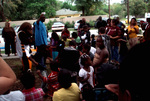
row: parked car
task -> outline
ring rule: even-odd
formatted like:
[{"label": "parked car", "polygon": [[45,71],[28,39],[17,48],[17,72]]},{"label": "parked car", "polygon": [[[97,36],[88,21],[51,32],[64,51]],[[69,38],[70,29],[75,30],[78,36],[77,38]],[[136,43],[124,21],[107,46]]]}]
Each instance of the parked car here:
[{"label": "parked car", "polygon": [[81,20],[77,20],[74,25],[74,29],[77,30],[80,24],[79,21]]},{"label": "parked car", "polygon": [[51,29],[52,31],[55,30],[63,30],[65,26],[65,24],[61,22],[54,22]]}]

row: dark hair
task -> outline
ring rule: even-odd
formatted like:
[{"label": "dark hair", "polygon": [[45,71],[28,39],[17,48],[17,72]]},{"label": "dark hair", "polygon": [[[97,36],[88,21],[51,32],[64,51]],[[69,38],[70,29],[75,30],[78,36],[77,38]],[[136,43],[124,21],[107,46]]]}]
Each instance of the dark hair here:
[{"label": "dark hair", "polygon": [[119,21],[117,19],[113,19],[112,22],[113,23],[116,25],[118,25]]},{"label": "dark hair", "polygon": [[61,69],[63,70],[60,70],[58,77],[58,81],[61,87],[66,89],[70,87],[71,85],[72,80],[71,79],[71,75],[69,71],[65,69]]},{"label": "dark hair", "polygon": [[91,45],[87,43],[83,45],[83,48],[89,51],[90,51],[91,47]]},{"label": "dark hair", "polygon": [[35,77],[33,73],[29,71],[24,73],[23,73],[20,79],[21,82],[25,88],[25,89],[29,89],[35,86]]},{"label": "dark hair", "polygon": [[58,71],[56,72],[60,71],[58,69],[58,63],[56,61],[52,61],[51,63],[50,61],[50,67],[52,71]]},{"label": "dark hair", "polygon": [[59,41],[59,37],[57,33],[56,32],[52,32],[52,37],[55,41]]},{"label": "dark hair", "polygon": [[18,31],[18,32],[21,31],[27,32],[28,29],[33,27],[31,25],[31,24],[27,22],[24,22],[20,27]]},{"label": "dark hair", "polygon": [[72,35],[73,38],[77,38],[77,33],[75,32],[73,32]]},{"label": "dark hair", "polygon": [[106,31],[104,27],[100,27],[98,31],[100,33],[104,34]]},{"label": "dark hair", "polygon": [[86,60],[87,61],[89,56],[86,54],[85,54],[81,55],[80,59],[81,57],[81,62],[80,62],[84,67],[85,65]]},{"label": "dark hair", "polygon": [[73,40],[69,42],[69,46],[76,46],[76,42],[77,41]]},{"label": "dark hair", "polygon": [[127,90],[130,92],[132,100],[137,101],[144,101],[149,100],[149,94],[150,88],[149,77],[150,75],[148,66],[149,66],[150,48],[150,41],[148,41],[137,45],[130,49],[127,55],[124,59],[120,65],[120,73],[119,78],[120,76],[119,83],[120,89],[123,93],[126,89]]},{"label": "dark hair", "polygon": [[95,36],[93,33],[91,36],[94,40]]}]

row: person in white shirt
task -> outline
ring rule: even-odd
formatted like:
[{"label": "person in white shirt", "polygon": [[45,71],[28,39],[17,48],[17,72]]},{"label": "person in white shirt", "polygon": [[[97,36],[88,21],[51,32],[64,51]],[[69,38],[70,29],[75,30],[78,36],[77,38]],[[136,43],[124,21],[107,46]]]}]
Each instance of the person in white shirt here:
[{"label": "person in white shirt", "polygon": [[12,91],[7,94],[0,95],[0,101],[25,101],[25,97],[23,93],[21,91],[17,90],[18,91]]},{"label": "person in white shirt", "polygon": [[90,65],[92,65],[92,62],[90,58],[87,54],[84,53],[81,57],[81,61],[80,61],[83,66],[84,67],[80,69],[79,74],[79,81],[80,81],[79,85],[80,91],[84,85],[88,83],[89,84],[94,88],[94,82],[93,84],[94,81],[93,76],[94,72],[94,68]]}]

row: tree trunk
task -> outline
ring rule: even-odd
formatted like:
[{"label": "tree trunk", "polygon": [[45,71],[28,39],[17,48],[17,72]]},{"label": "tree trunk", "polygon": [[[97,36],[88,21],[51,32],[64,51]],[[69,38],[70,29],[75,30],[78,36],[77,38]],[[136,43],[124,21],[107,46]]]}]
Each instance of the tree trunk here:
[{"label": "tree trunk", "polygon": [[0,16],[2,20],[2,21],[6,21],[6,17],[4,15],[4,8],[2,7],[3,5],[4,0],[0,1],[2,2],[2,5],[0,5],[0,9],[1,7],[0,12]]},{"label": "tree trunk", "polygon": [[85,10],[83,6],[82,9],[82,15],[85,16]]}]

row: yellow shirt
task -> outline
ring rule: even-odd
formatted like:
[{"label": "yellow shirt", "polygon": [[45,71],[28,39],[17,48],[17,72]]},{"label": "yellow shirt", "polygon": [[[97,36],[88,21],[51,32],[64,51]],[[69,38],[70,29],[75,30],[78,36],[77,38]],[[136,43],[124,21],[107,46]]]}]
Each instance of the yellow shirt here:
[{"label": "yellow shirt", "polygon": [[136,38],[137,36],[135,29],[134,29],[135,27],[137,29],[139,29],[138,25],[136,25],[135,24],[134,28],[133,27],[132,29],[130,26],[127,27],[128,31],[128,33],[131,29],[131,33],[129,34],[129,38]]},{"label": "yellow shirt", "polygon": [[54,92],[53,97],[53,101],[80,101],[80,91],[78,85],[76,83],[72,83],[71,85],[72,86],[67,89],[62,88],[57,91]]}]

